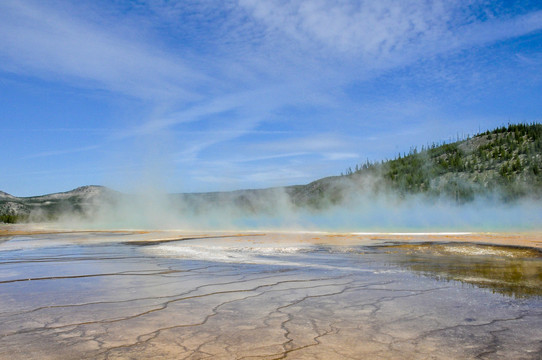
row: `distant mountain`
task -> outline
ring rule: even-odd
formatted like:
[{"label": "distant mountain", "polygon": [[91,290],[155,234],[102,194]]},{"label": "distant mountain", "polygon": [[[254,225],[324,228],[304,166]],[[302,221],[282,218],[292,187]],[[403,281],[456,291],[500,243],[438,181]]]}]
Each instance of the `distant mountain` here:
[{"label": "distant mountain", "polygon": [[15,198],[14,196],[9,194],[2,191],[0,191],[0,199],[11,199]]},{"label": "distant mountain", "polygon": [[[430,198],[446,198],[459,203],[468,202],[478,197],[496,197],[503,201],[512,201],[523,198],[542,200],[542,124],[517,124],[502,127],[451,143],[430,144],[419,149],[412,147],[408,153],[400,154],[394,159],[377,163],[365,162],[347,170],[343,175],[323,178],[305,185],[253,190],[184,194],[172,194],[167,198],[174,207],[204,214],[208,211],[227,206],[247,212],[274,212],[285,202],[294,207],[318,210],[344,201],[356,196],[369,196],[383,194],[401,198],[414,195]],[[123,200],[133,199],[134,195],[124,194],[102,186],[83,186],[71,191],[32,197],[16,197],[0,191],[0,222],[37,221],[53,220],[64,214],[73,214],[89,217],[102,206],[113,206]]]},{"label": "distant mountain", "polygon": [[49,194],[40,196],[31,197],[23,198],[28,200],[51,201],[74,198],[76,197],[82,199],[90,199],[98,196],[102,196],[109,193],[113,192],[115,191],[103,186],[93,185],[89,185],[87,186],[82,186],[72,190],[65,192]]},{"label": "distant mountain", "polygon": [[71,213],[81,215],[87,215],[95,208],[102,204],[117,200],[122,194],[103,186],[83,186],[70,191],[31,197],[17,197],[4,193],[0,194],[0,221],[6,222],[35,221],[46,221],[55,220],[60,214],[67,213]]}]

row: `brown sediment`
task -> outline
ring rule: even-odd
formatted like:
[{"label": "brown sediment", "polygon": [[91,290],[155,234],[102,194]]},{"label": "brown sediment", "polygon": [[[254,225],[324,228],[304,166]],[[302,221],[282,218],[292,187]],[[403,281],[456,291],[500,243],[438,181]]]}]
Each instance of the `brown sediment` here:
[{"label": "brown sediment", "polygon": [[405,233],[396,234],[398,233],[344,234],[334,234],[324,235],[320,238],[310,238],[320,243],[334,245],[354,245],[358,243],[366,244],[372,242],[378,243],[383,241],[388,242],[455,242],[476,243],[509,246],[522,246],[527,247],[542,248],[542,232],[507,233],[501,232],[489,233],[458,233],[454,234],[448,233],[415,233],[411,234]]},{"label": "brown sediment", "polygon": [[461,242],[542,248],[542,231],[516,232],[420,232],[388,233],[384,232],[364,233],[317,232],[269,231],[264,232],[212,231],[150,230],[108,230],[102,229],[98,230],[90,229],[79,230],[69,229],[59,229],[43,227],[38,224],[8,224],[0,226],[0,236],[12,236],[58,234],[78,234],[91,233],[139,235],[145,237],[126,240],[135,245],[155,244],[169,242],[186,240],[230,238],[237,242],[246,241],[264,243],[293,243],[339,245],[365,245],[378,244],[383,242]]},{"label": "brown sediment", "polygon": [[[379,244],[385,242],[396,242],[400,243],[421,242],[458,242],[488,244],[508,246],[517,246],[538,248],[542,248],[542,232],[504,233],[505,232],[485,233],[402,233],[369,233],[365,234],[353,233],[322,233],[315,237],[313,233],[268,232],[267,234],[259,234],[260,238],[254,241],[269,243],[297,243],[331,245],[348,245],[346,246]],[[244,234],[249,237],[253,234]]]},{"label": "brown sediment", "polygon": [[440,242],[444,241],[449,242],[463,242],[511,246],[520,246],[527,247],[542,248],[542,232],[527,232],[523,233],[475,233],[455,234],[451,235],[445,234],[421,234],[413,236],[393,235],[381,235],[375,238],[381,240],[394,240],[400,242],[424,241],[431,242]]},{"label": "brown sediment", "polygon": [[165,243],[183,241],[195,240],[216,239],[232,238],[234,241],[239,242],[244,241],[239,238],[250,236],[265,236],[265,234],[232,234],[230,235],[195,235],[184,237],[177,237],[164,239],[160,238],[155,239],[135,240],[130,240],[125,242],[126,244],[144,246],[156,245]]}]

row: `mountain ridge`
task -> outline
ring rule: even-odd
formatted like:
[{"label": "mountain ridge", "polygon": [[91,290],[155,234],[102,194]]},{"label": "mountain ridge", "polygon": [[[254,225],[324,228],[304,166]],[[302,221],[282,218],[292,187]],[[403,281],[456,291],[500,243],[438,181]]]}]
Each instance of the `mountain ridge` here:
[{"label": "mountain ridge", "polygon": [[[497,196],[503,201],[513,201],[521,198],[542,199],[542,123],[511,124],[453,142],[423,146],[420,151],[415,147],[393,159],[379,162],[359,164],[340,175],[321,178],[304,185],[297,185],[259,189],[245,189],[221,192],[183,193],[168,194],[170,199],[183,203],[184,208],[204,212],[217,206],[232,204],[243,210],[252,212],[269,211],[266,200],[276,200],[284,196],[295,207],[317,210],[338,204],[357,194],[389,194],[402,198],[413,195],[435,198],[445,198],[460,203],[471,201],[480,196]],[[0,221],[7,222],[53,220],[61,214],[70,212],[88,216],[104,203],[111,205],[133,196],[99,185],[86,185],[65,192],[27,197],[17,197],[0,191]]]}]

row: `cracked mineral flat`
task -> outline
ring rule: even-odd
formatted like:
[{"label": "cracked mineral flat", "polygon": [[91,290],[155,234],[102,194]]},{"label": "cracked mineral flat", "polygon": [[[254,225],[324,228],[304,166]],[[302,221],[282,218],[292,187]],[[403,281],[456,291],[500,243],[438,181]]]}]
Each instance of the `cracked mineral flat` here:
[{"label": "cracked mineral flat", "polygon": [[536,235],[486,234],[354,234],[338,235],[319,233],[202,233],[188,234],[172,232],[72,232],[5,236],[0,239],[0,359],[7,359],[247,359],[367,359],[371,358],[490,359],[540,359],[542,355],[542,256]]}]

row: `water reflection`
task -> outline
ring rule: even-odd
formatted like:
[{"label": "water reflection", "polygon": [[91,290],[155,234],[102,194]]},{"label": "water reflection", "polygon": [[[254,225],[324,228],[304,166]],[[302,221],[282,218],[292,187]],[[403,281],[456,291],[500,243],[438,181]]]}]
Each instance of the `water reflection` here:
[{"label": "water reflection", "polygon": [[[441,359],[508,358],[539,359],[542,335],[541,252],[528,249],[440,243],[373,247],[375,242],[357,243],[350,238],[335,238],[320,245],[299,241],[298,236],[240,237],[177,241],[188,236],[162,233],[148,237],[156,242],[149,246],[141,247],[143,235],[105,236],[82,234],[15,237],[0,246],[0,359],[131,359],[136,358],[199,359],[206,358],[229,359],[253,358],[270,359],[354,358]],[[440,284],[424,276],[461,281],[470,285],[461,287]],[[481,291],[473,285],[487,287],[511,296],[531,298],[525,301]],[[425,275],[416,277],[410,271]]]},{"label": "water reflection", "polygon": [[490,289],[494,292],[518,298],[542,297],[542,252],[538,249],[475,244],[439,243],[423,243],[419,244],[405,244],[384,246],[378,247],[390,256],[391,262],[414,272],[443,281],[458,281],[465,284],[470,284],[478,287]]}]

